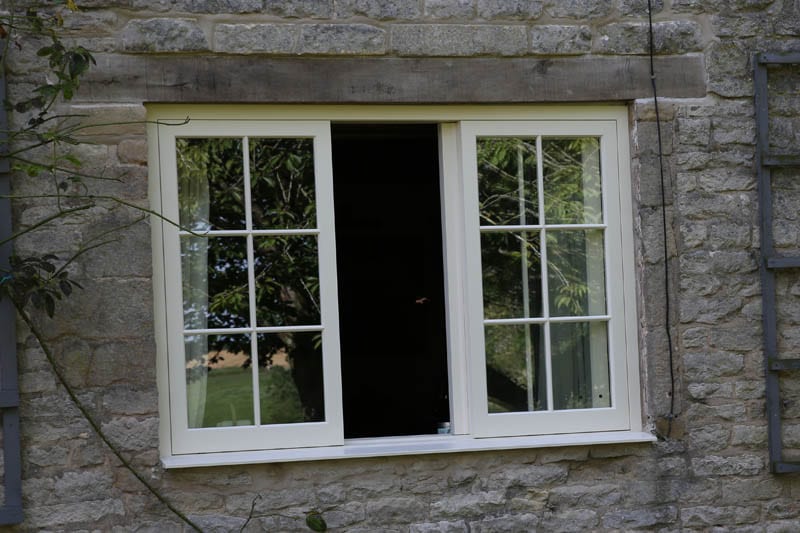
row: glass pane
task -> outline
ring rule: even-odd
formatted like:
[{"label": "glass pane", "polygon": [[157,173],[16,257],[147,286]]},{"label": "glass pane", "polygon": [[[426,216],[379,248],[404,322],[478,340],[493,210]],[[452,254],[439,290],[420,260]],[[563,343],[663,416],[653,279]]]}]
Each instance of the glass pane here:
[{"label": "glass pane", "polygon": [[604,251],[603,244],[603,230],[554,231],[547,232],[549,308],[551,316],[583,316],[602,315],[606,313]]},{"label": "glass pane", "polygon": [[259,373],[261,424],[280,424],[325,421],[321,336],[321,332],[294,332],[296,333],[258,334],[259,358]]},{"label": "glass pane", "polygon": [[181,226],[198,232],[227,229],[245,229],[243,156],[242,151],[242,140],[237,138],[188,138],[176,140],[180,220]]},{"label": "glass pane", "polygon": [[253,402],[250,335],[192,335],[185,338],[188,427],[193,428],[254,425]]},{"label": "glass pane", "polygon": [[609,407],[610,401],[607,326],[605,322],[577,322],[573,323],[551,323],[551,354],[553,378],[553,400],[555,410]]},{"label": "glass pane", "polygon": [[565,139],[551,138],[542,140],[543,164],[543,181],[545,220],[547,224],[578,224],[602,222],[602,204],[599,143],[599,138],[579,138]]},{"label": "glass pane", "polygon": [[314,159],[312,139],[268,139],[250,139],[249,146],[251,165],[252,209],[253,227],[258,229],[295,228],[316,228],[316,219],[314,190]]},{"label": "glass pane", "polygon": [[541,317],[541,281],[540,240],[538,232],[487,232],[481,234],[481,253],[483,280],[484,319]]},{"label": "glass pane", "polygon": [[246,239],[236,237],[219,237],[209,238],[186,235],[181,237],[181,256],[184,309],[184,329],[191,329],[249,327],[248,287]]},{"label": "glass pane", "polygon": [[321,324],[317,237],[313,236],[254,237],[257,320],[259,326],[315,325]]},{"label": "glass pane", "polygon": [[488,412],[493,413],[547,410],[546,374],[543,327],[539,325],[527,325],[491,325],[485,327],[488,405]]},{"label": "glass pane", "polygon": [[480,225],[505,225],[538,224],[538,207],[536,153],[536,143],[534,138],[527,139],[523,138],[492,137],[477,139],[477,160],[478,168]]}]

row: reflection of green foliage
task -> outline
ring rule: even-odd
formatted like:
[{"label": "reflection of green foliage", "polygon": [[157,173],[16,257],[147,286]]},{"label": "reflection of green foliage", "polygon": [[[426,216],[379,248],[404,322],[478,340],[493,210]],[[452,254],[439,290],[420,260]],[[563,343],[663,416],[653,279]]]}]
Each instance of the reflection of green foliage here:
[{"label": "reflection of green foliage", "polygon": [[[479,138],[478,145],[479,198],[480,223],[484,226],[554,224],[593,224],[602,222],[601,187],[599,160],[599,140],[595,138],[542,138],[543,200],[544,221],[539,218],[535,140],[507,137]],[[543,269],[548,277],[548,303],[551,316],[579,316],[599,313],[598,309],[590,309],[590,299],[596,299],[602,305],[604,297],[603,230],[548,229],[547,234],[547,265],[544,269],[541,262],[541,241],[535,231],[482,232],[482,255],[484,314],[485,318],[516,318],[541,316]],[[525,337],[518,327],[499,326],[486,329],[486,349],[487,365],[502,374],[513,386],[526,387]],[[559,338],[552,347],[553,353],[567,354],[569,358],[582,360],[589,356],[586,334]],[[591,405],[591,394],[572,388],[565,398],[555,398],[558,407]],[[523,277],[527,271],[528,295],[523,294]],[[528,296],[528,314],[523,313],[522,301]],[[503,409],[502,402],[494,397],[494,408]],[[534,378],[534,388],[542,386]]]},{"label": "reflection of green foliage", "polygon": [[[524,208],[526,224],[539,224],[536,188],[536,144],[526,138],[481,138],[478,143],[479,191],[479,209],[482,225],[516,225],[520,223],[520,203]],[[599,144],[598,138],[543,138],[544,206],[546,224],[571,224],[598,223],[602,221],[599,169]],[[588,307],[587,261],[602,259],[587,257],[585,233],[580,231],[561,232],[556,237],[551,231],[548,235],[548,265],[551,314],[586,315]],[[538,305],[541,284],[539,239],[523,238],[523,233],[509,233],[507,245],[483,250],[484,288],[486,303],[508,301],[507,292],[520,285],[520,271],[509,270],[515,258],[521,266],[523,246],[526,250],[527,269],[531,271],[530,288]],[[524,197],[520,198],[520,177],[523,182]]]},{"label": "reflection of green foliage", "polygon": [[548,224],[569,224],[598,223],[602,221],[601,204],[601,191],[599,175],[599,139],[584,137],[575,139],[563,138],[543,138],[543,162],[545,209],[545,217]]},{"label": "reflection of green foliage", "polygon": [[298,390],[292,378],[290,371],[283,367],[274,365],[262,372],[260,398],[262,424],[274,424],[295,423],[305,421],[303,410]]},{"label": "reflection of green foliage", "polygon": [[252,215],[254,228],[306,228],[315,226],[314,172],[313,143],[311,139],[279,139],[266,138],[262,139],[250,139],[251,185],[253,194]]},{"label": "reflection of green foliage", "polygon": [[182,138],[176,140],[180,216],[179,220],[182,225],[199,232],[211,229],[245,229],[244,201],[244,172],[242,158],[242,140],[238,138]]},{"label": "reflection of green foliage", "polygon": [[[186,138],[177,140],[180,217],[182,226],[201,234],[182,236],[184,323],[187,328],[231,328],[251,326],[246,238],[241,236],[202,236],[206,230],[246,230],[244,138]],[[312,139],[248,138],[252,230],[314,229],[317,225],[314,201],[314,160]],[[256,326],[320,325],[320,314],[317,237],[313,235],[253,235]],[[285,351],[292,362],[292,376],[299,380],[294,395],[311,415],[320,418],[323,413],[320,384],[315,381],[318,371],[321,336],[317,333],[258,335],[258,365],[269,366],[275,353]],[[251,354],[250,336],[242,334],[220,334],[208,337],[210,351],[224,349]],[[249,358],[244,364],[248,368],[253,360]]]}]

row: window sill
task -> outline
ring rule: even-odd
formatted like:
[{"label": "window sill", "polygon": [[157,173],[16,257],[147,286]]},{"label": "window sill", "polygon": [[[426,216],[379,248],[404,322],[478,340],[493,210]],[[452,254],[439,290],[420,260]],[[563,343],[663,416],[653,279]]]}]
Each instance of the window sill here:
[{"label": "window sill", "polygon": [[455,435],[375,438],[367,439],[348,439],[343,446],[305,448],[198,454],[162,457],[162,464],[166,469],[211,466],[341,459],[466,452],[586,445],[642,443],[655,442],[657,438],[649,433],[623,431],[515,437],[481,438]]}]

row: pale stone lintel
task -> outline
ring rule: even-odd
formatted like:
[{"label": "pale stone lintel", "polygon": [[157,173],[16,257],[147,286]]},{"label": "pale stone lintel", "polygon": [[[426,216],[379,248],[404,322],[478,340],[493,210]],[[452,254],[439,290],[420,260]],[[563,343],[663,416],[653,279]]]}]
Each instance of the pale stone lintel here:
[{"label": "pale stone lintel", "polygon": [[[642,56],[591,56],[550,58],[395,58],[387,57],[327,58],[203,55],[155,55],[149,56],[97,54],[97,63],[82,85],[79,98],[85,102],[280,103],[447,104],[628,101],[652,96],[649,58]],[[677,98],[699,98],[707,95],[703,59],[700,55],[661,56],[655,59],[659,96]]]},{"label": "pale stone lintel", "polygon": [[475,438],[468,436],[452,435],[408,437],[392,437],[369,439],[350,439],[340,446],[218,453],[196,454],[164,457],[160,458],[165,469],[179,468],[284,462],[288,462],[432,454],[540,448],[586,445],[650,443],[658,440],[652,434],[644,432],[620,431],[513,437],[489,438]]}]

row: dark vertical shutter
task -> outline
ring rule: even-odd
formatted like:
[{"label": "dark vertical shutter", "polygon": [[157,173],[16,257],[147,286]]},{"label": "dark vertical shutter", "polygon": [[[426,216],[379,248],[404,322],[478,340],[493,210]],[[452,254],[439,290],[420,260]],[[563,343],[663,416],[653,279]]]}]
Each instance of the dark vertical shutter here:
[{"label": "dark vertical shutter", "polygon": [[[20,432],[19,421],[19,399],[15,331],[16,314],[13,306],[7,298],[0,301],[0,415],[2,419],[3,468],[4,498],[0,507],[0,524],[14,524],[22,521]],[[7,138],[8,122],[5,107],[6,86],[4,73],[0,66],[0,241],[11,236],[11,210],[10,201],[7,197],[10,192],[10,164],[8,159],[4,156],[7,152]],[[12,248],[11,243],[0,245],[0,268],[7,269]]]}]

